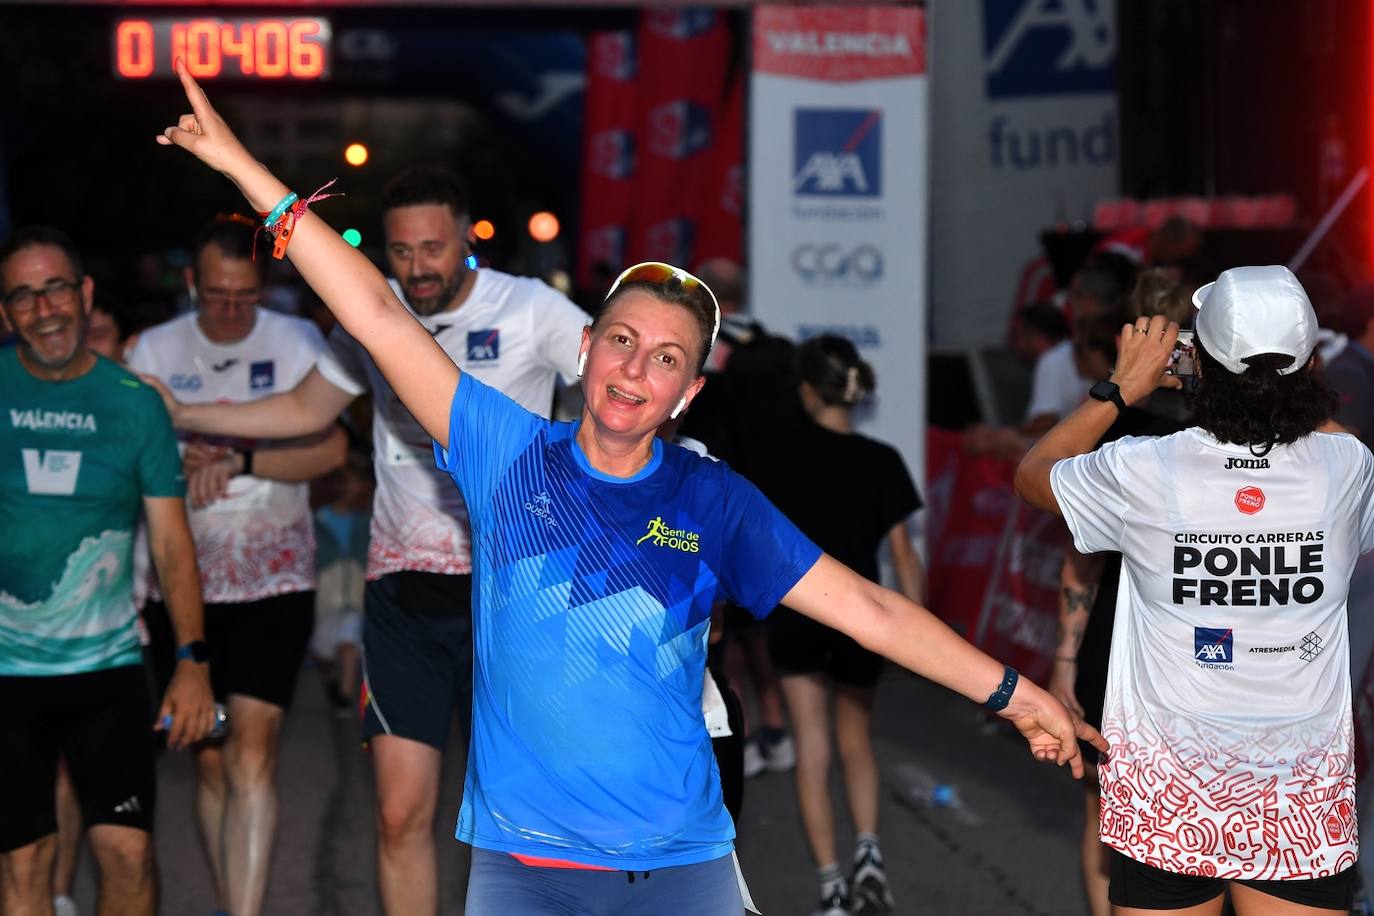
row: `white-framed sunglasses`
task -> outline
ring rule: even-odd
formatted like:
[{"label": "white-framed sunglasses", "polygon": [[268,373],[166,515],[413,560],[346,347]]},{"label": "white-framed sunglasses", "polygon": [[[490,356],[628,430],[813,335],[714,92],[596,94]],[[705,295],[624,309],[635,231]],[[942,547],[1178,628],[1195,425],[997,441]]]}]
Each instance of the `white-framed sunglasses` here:
[{"label": "white-framed sunglasses", "polygon": [[609,300],[624,282],[641,282],[658,285],[666,283],[671,280],[677,280],[682,288],[689,291],[698,287],[706,292],[714,306],[714,323],[708,350],[714,346],[721,324],[721,312],[719,304],[713,292],[706,283],[686,270],[664,262],[648,261],[635,264],[622,271],[611,286],[603,301]]}]

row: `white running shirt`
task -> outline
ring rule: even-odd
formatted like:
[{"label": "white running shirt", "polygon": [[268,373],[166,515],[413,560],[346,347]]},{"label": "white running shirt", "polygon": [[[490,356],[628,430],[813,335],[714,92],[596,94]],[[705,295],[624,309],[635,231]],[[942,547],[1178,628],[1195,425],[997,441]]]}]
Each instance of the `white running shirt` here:
[{"label": "white running shirt", "polygon": [[1131,858],[1175,873],[1264,880],[1306,879],[1333,874],[1353,865],[1358,854],[1347,619],[1348,582],[1359,554],[1374,549],[1374,457],[1355,437],[1315,433],[1257,459],[1246,446],[1223,444],[1196,427],[1164,438],[1126,438],[1054,465],[1052,488],[1080,552],[1120,551],[1123,556],[1102,731],[1112,748],[1101,768],[1101,839]]},{"label": "white running shirt", "polygon": [[[198,510],[187,507],[206,603],[240,603],[315,588],[315,544],[307,483],[286,483],[249,476],[233,477],[225,497]],[[247,402],[290,390],[309,372],[324,349],[324,340],[314,323],[258,307],[253,328],[246,338],[234,343],[214,343],[205,336],[193,311],[143,332],[128,362],[131,369],[158,377],[185,403]],[[215,439],[239,449],[256,447],[255,441]]]},{"label": "white running shirt", "polygon": [[[367,572],[368,580],[405,570],[449,574],[469,574],[472,566],[467,510],[460,493],[446,473],[435,468],[432,440],[402,404],[362,346],[339,327],[334,330],[317,368],[328,382],[356,397],[370,388],[374,396],[374,460],[377,484],[374,500]],[[471,293],[459,308],[417,318],[464,372],[501,391],[538,416],[549,417],[556,374],[571,382],[576,376],[581,330],[590,320],[585,312],[543,282],[480,268]],[[392,280],[398,298],[405,301],[401,286]]]}]

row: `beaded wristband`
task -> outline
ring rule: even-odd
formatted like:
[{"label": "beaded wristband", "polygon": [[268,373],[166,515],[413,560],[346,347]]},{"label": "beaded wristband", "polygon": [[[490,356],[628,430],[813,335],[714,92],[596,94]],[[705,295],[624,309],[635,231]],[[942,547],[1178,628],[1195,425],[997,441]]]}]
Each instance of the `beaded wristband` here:
[{"label": "beaded wristband", "polygon": [[264,220],[263,227],[270,230],[285,213],[298,199],[297,193],[293,191],[283,198],[269,213]]}]

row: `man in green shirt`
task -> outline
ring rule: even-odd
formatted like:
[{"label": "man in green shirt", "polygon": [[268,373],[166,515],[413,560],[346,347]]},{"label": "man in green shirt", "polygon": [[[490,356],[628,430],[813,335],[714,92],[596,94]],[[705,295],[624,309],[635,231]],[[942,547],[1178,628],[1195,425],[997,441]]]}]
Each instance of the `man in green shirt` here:
[{"label": "man in green shirt", "polygon": [[[101,875],[101,914],[152,914],[155,910],[155,872],[151,839],[156,784],[152,728],[167,728],[169,745],[182,747],[207,735],[214,717],[203,636],[200,584],[184,506],[185,485],[171,423],[159,396],[126,370],[86,349],[85,337],[93,287],[69,239],[53,228],[20,229],[0,247],[0,306],[17,335],[17,346],[0,349],[0,682],[0,746],[3,750],[6,800],[0,807],[0,913],[49,913],[56,825],[54,787],[59,755],[66,758]],[[133,538],[141,509],[146,518],[151,552],[180,643],[178,666],[155,717],[146,688],[132,596]]]}]

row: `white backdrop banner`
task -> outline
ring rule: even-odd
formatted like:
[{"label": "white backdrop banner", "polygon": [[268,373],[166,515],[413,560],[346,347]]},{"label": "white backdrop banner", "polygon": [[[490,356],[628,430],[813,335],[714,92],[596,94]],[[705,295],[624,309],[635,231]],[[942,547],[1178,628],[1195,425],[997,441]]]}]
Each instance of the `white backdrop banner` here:
[{"label": "white backdrop banner", "polygon": [[1118,196],[1119,180],[1114,3],[1107,0],[934,0],[930,3],[932,106],[932,264],[933,342],[940,346],[988,346],[1003,343],[1015,299],[1034,295],[1049,273],[1046,265],[1033,263],[1041,255],[1040,232],[1057,224],[1091,221],[1096,200]]},{"label": "white backdrop banner", "polygon": [[849,337],[876,371],[879,396],[860,421],[860,430],[901,450],[914,480],[924,480],[924,458],[928,186],[928,99],[924,13],[914,7],[755,7],[749,147],[749,242],[751,311],[772,331],[801,340],[824,333]]}]

